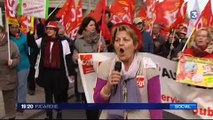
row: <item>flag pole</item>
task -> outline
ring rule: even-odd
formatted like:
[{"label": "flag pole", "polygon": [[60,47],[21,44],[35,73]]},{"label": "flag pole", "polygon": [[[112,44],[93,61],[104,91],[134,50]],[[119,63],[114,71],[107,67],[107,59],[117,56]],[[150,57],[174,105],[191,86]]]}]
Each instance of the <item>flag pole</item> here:
[{"label": "flag pole", "polygon": [[173,30],[175,31],[171,34],[174,35],[172,37],[172,41],[170,46],[170,50],[168,55],[167,58],[170,59],[171,59],[171,55],[172,49],[171,49],[175,40],[176,30]]},{"label": "flag pole", "polygon": [[9,31],[9,26],[7,17],[7,13],[6,10],[7,10],[5,5],[5,20],[6,26],[5,24],[7,34],[8,48],[8,59],[10,62],[11,58],[11,51],[10,44]]},{"label": "flag pole", "polygon": [[61,0],[59,3],[54,9],[48,16],[47,19],[55,12],[58,7],[59,9],[59,7],[64,1],[65,0]]},{"label": "flag pole", "polygon": [[192,31],[185,44],[182,50],[182,53],[186,48],[186,47],[189,42],[191,37],[195,30],[195,26]]},{"label": "flag pole", "polygon": [[102,52],[101,51],[101,47],[102,43],[101,44],[102,35],[102,31],[100,31],[100,35],[98,45],[98,53]]}]

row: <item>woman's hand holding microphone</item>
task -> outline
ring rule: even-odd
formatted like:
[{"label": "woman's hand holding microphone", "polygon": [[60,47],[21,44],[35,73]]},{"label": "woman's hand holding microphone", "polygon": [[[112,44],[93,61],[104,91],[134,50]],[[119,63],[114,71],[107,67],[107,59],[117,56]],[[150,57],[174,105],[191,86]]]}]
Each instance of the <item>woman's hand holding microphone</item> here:
[{"label": "woman's hand holding microphone", "polygon": [[107,99],[111,96],[111,92],[114,96],[117,90],[117,85],[120,83],[121,79],[121,72],[120,74],[121,68],[121,62],[117,61],[115,64],[114,70],[113,70],[111,74],[108,78],[108,81],[106,85],[102,88],[101,92],[102,96],[104,96],[105,99]]},{"label": "woman's hand holding microphone", "polygon": [[102,88],[101,93],[101,95],[105,98],[103,99],[108,99],[111,95],[112,91],[113,93],[114,94],[117,88],[117,86],[121,80],[121,76],[120,72],[116,71],[112,71],[111,75],[109,76],[107,84]]}]

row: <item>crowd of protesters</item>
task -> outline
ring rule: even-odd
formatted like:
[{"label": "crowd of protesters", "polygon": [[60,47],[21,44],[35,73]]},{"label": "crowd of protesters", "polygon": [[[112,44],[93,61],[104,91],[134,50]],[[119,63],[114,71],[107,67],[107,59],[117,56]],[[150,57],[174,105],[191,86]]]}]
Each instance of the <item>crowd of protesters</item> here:
[{"label": "crowd of protesters", "polygon": [[[4,27],[0,27],[0,78],[0,88],[3,92],[6,114],[8,118],[15,118],[15,113],[16,103],[27,103],[27,94],[32,95],[36,95],[36,83],[40,86],[44,88],[45,94],[45,102],[52,103],[62,103],[67,102],[67,94],[69,82],[74,82],[75,88],[76,101],[87,103],[83,89],[77,61],[79,52],[80,53],[113,52],[114,50],[111,40],[107,40],[100,36],[100,22],[96,22],[92,17],[85,17],[80,26],[75,40],[71,40],[68,36],[65,35],[65,27],[55,21],[48,21],[44,24],[38,19],[35,21],[40,21],[37,25],[37,30],[33,33],[29,33],[26,35],[21,32],[18,25],[12,24],[9,25],[9,34],[5,32]],[[192,47],[183,52],[182,51],[187,40],[186,34],[187,32],[187,25],[180,25],[178,29],[173,29],[166,35],[161,34],[161,24],[154,23],[151,32],[147,32],[145,29],[145,21],[139,18],[135,18],[133,21],[133,25],[139,30],[141,34],[140,46],[139,52],[146,52],[160,56],[171,60],[178,61],[180,56],[183,54],[189,54],[193,56],[213,59],[213,42],[212,40],[213,28],[207,29],[206,27],[199,30],[194,34],[195,41],[190,43]],[[98,119],[99,111],[93,111],[86,111],[87,118]],[[10,41],[11,54],[10,59],[8,59],[7,52],[7,35],[9,35]],[[109,21],[110,17],[110,13],[106,11],[107,17],[107,25],[111,31],[113,24]],[[47,118],[52,120],[53,116],[52,111],[47,111]],[[61,110],[57,110],[57,117],[58,119],[62,118]],[[22,113],[25,111],[16,111]],[[8,74],[3,74],[3,71]],[[34,78],[37,74],[37,79]]]}]

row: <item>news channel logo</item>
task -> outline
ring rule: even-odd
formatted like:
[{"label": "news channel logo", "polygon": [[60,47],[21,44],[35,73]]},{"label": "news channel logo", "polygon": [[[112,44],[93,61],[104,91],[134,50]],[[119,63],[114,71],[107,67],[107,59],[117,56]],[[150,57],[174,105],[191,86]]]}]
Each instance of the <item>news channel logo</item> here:
[{"label": "news channel logo", "polygon": [[198,18],[198,14],[197,10],[192,10],[190,13],[190,19],[196,20]]}]

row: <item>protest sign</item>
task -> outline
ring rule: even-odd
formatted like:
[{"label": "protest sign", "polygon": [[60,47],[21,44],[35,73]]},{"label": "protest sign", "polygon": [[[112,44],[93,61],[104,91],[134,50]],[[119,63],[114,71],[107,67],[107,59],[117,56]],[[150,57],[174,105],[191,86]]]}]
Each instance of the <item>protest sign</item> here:
[{"label": "protest sign", "polygon": [[189,56],[183,56],[178,63],[177,74],[177,76],[176,81],[182,83],[198,86],[213,88],[213,60],[204,58],[201,58]]},{"label": "protest sign", "polygon": [[20,0],[19,3],[20,5],[19,10],[18,14],[19,12],[19,15],[29,16],[33,16],[39,18],[46,18],[48,17],[49,1],[50,0]]}]

